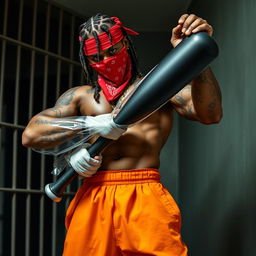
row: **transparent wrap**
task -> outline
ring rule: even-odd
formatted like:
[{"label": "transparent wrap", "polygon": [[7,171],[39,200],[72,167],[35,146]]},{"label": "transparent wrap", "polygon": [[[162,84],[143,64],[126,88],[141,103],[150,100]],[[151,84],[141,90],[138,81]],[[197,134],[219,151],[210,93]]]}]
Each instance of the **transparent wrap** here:
[{"label": "transparent wrap", "polygon": [[113,118],[113,112],[111,113],[95,116],[76,116],[56,119],[51,121],[51,126],[60,128],[62,132],[65,130],[70,130],[74,131],[74,132],[67,141],[53,148],[47,149],[32,149],[35,151],[41,153],[55,156],[53,167],[53,174],[57,175],[67,167],[68,163],[68,157],[75,149],[79,147],[83,147],[92,137],[97,136],[101,136],[115,140],[119,138],[126,130],[128,126],[121,126],[114,123]]},{"label": "transparent wrap", "polygon": [[[85,142],[89,146],[88,141],[92,138],[96,136],[101,136],[112,139],[118,139],[123,132],[129,127],[127,126],[118,125],[112,120],[120,111],[125,104],[133,94],[145,78],[145,77],[136,83],[128,88],[126,92],[121,96],[112,112],[111,113],[95,116],[73,116],[61,118],[57,118],[51,121],[51,126],[60,128],[62,130],[70,130],[75,131],[68,140],[61,144],[53,148],[47,149],[37,149],[33,148],[33,150],[39,153],[44,154],[51,155],[55,156],[52,174],[58,175],[69,165],[67,160],[69,156],[72,152],[79,147],[84,147]],[[134,125],[132,124],[128,126]]]}]

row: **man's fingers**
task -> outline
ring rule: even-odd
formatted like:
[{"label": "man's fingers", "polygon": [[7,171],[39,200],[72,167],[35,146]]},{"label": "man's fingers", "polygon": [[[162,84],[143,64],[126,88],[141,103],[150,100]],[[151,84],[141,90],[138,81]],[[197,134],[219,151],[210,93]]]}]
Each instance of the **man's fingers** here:
[{"label": "man's fingers", "polygon": [[198,17],[196,15],[192,14],[190,14],[185,20],[183,24],[182,32],[185,33],[186,31],[190,26]]},{"label": "man's fingers", "polygon": [[190,15],[188,14],[184,14],[179,18],[178,22],[179,24],[183,24],[188,16]]},{"label": "man's fingers", "polygon": [[193,28],[192,33],[196,33],[201,31],[205,31],[209,34],[208,35],[212,36],[213,32],[213,30],[212,26],[208,25],[210,24],[203,23],[205,24],[202,24],[198,26],[194,29]]},{"label": "man's fingers", "polygon": [[102,156],[95,156],[94,159],[100,161],[102,160]]},{"label": "man's fingers", "polygon": [[202,31],[206,31],[211,37],[213,33],[213,27],[209,25],[207,21],[199,17],[194,14],[184,14],[179,18],[178,23],[178,25],[172,29],[172,36],[170,40],[170,42],[175,48],[186,36],[190,36],[193,33],[201,32]]},{"label": "man's fingers", "polygon": [[192,22],[189,27],[188,26],[185,32],[186,35],[190,35],[193,30],[199,26],[203,24],[204,24],[204,20],[200,18],[198,18]]},{"label": "man's fingers", "polygon": [[181,29],[182,29],[182,25],[178,24],[180,25],[178,25],[172,29],[172,33],[179,36],[180,35],[182,34]]},{"label": "man's fingers", "polygon": [[95,158],[90,158],[90,160],[88,162],[89,166],[88,164],[88,167],[98,166],[101,162],[101,158],[97,159],[96,160],[96,156]]}]

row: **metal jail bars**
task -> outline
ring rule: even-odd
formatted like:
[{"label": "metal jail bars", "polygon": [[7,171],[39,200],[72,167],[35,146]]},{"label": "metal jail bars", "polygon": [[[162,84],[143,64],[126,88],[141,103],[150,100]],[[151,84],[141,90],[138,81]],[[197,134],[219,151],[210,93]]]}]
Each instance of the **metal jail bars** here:
[{"label": "metal jail bars", "polygon": [[83,83],[83,78],[78,57],[78,45],[76,32],[83,19],[78,15],[56,5],[52,2],[43,0],[0,0],[0,144],[0,256],[28,256],[61,255],[63,240],[65,235],[64,222],[65,210],[80,183],[75,184],[69,187],[63,202],[57,205],[44,195],[44,185],[52,181],[51,173],[53,158],[49,156],[41,155],[23,147],[21,143],[21,134],[28,121],[31,117],[45,108],[52,107],[57,97],[69,88]]}]

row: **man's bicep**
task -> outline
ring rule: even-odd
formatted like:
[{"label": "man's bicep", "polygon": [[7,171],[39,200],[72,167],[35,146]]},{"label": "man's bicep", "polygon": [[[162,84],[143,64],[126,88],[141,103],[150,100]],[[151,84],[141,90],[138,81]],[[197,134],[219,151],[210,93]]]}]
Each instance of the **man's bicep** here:
[{"label": "man's bicep", "polygon": [[77,92],[78,87],[74,88],[72,88],[70,89],[59,97],[59,98],[56,102],[55,106],[51,108],[49,108],[39,113],[38,116],[45,116],[59,118],[78,115],[79,110],[78,109],[78,104],[79,106],[78,99],[78,95],[76,95],[76,90]]},{"label": "man's bicep", "polygon": [[191,85],[189,84],[187,85],[175,95],[170,99],[170,101],[172,104],[175,110],[181,115],[188,119],[193,120],[197,120],[196,112],[194,106],[192,99]]},{"label": "man's bicep", "polygon": [[181,90],[170,99],[170,101],[176,110],[176,108],[181,108],[185,107],[192,98],[191,91],[191,86],[192,85],[188,84]]},{"label": "man's bicep", "polygon": [[65,107],[55,106],[54,107],[44,110],[35,116],[38,118],[43,117],[56,118],[60,118],[74,115],[75,112],[72,106]]}]

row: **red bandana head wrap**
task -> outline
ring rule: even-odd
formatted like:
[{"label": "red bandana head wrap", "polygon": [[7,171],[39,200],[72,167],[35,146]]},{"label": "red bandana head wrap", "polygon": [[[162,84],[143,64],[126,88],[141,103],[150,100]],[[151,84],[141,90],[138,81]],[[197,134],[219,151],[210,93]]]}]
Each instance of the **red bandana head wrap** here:
[{"label": "red bandana head wrap", "polygon": [[[128,33],[126,34],[134,35],[138,35],[138,33],[126,27],[122,26],[122,24],[118,17],[112,17],[111,18],[116,24],[109,28],[109,32],[111,35],[112,39],[112,43],[111,44],[110,39],[107,33],[105,32],[100,33],[98,36],[100,44],[100,51],[103,51],[116,44],[124,38],[124,35],[122,29],[123,29]],[[85,40],[83,50],[84,50],[84,54],[88,56],[91,55],[97,54],[98,52],[96,40],[94,37],[89,39]],[[81,36],[78,40],[82,40]]]}]

